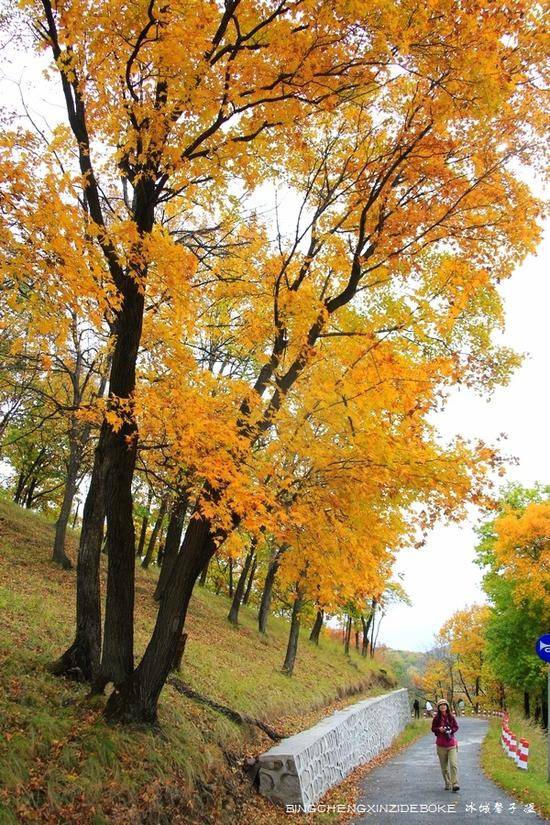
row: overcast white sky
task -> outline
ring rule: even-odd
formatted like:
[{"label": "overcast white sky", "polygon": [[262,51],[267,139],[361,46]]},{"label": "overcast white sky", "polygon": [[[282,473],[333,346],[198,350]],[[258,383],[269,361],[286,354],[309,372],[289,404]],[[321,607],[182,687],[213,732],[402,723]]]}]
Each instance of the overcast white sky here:
[{"label": "overcast white sky", "polygon": [[[494,443],[501,432],[507,433],[506,451],[519,459],[519,465],[509,467],[508,478],[529,485],[537,481],[550,482],[550,453],[547,422],[549,405],[548,364],[550,357],[550,281],[549,277],[550,223],[545,244],[501,288],[506,307],[507,327],[502,342],[529,355],[508,386],[496,392],[490,402],[464,390],[454,393],[445,412],[438,418],[442,433],[451,436],[456,433]],[[424,549],[401,551],[395,570],[403,575],[402,583],[414,603],[412,607],[392,606],[382,621],[379,642],[395,648],[424,651],[431,647],[434,635],[446,619],[456,610],[484,598],[480,587],[481,571],[473,562],[475,539],[473,528],[480,515],[473,511],[470,518],[459,526],[440,526],[433,530]],[[41,76],[45,61],[17,51],[13,43],[0,54],[0,99],[10,107],[19,108],[21,103],[19,84],[35,120],[42,128],[45,117],[50,125],[64,117],[64,109],[57,86],[48,87]],[[452,571],[452,576],[445,575],[445,581],[452,581],[452,586],[434,586],[438,570]],[[5,0],[0,0],[0,10],[5,4]]]},{"label": "overcast white sky", "polygon": [[[550,483],[549,409],[550,313],[550,226],[536,256],[531,256],[501,288],[506,310],[506,330],[501,342],[529,354],[507,387],[500,388],[488,402],[465,390],[454,392],[447,409],[438,419],[441,430],[446,436],[456,433],[494,443],[502,431],[509,437],[504,444],[506,453],[518,457],[519,464],[508,468],[507,479],[529,485],[537,481]],[[432,647],[433,636],[454,611],[474,602],[485,601],[480,587],[481,571],[473,562],[476,539],[473,529],[479,518],[479,512],[472,510],[471,516],[460,525],[440,526],[432,531],[425,547],[419,550],[404,550],[400,554],[394,570],[404,573],[402,583],[412,600],[412,607],[393,605],[382,620],[379,641],[394,648],[424,651]],[[435,586],[438,571],[453,572],[443,578],[452,585]]]}]

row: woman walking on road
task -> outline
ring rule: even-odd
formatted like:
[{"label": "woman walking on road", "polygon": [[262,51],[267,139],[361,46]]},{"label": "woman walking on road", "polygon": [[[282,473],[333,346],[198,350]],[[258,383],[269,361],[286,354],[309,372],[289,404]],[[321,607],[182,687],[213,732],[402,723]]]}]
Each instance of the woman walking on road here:
[{"label": "woman walking on road", "polygon": [[459,727],[455,717],[450,713],[448,702],[444,699],[437,701],[437,712],[433,719],[432,726],[432,731],[436,736],[437,751],[445,784],[445,790],[459,791],[458,776],[458,743],[454,736]]}]

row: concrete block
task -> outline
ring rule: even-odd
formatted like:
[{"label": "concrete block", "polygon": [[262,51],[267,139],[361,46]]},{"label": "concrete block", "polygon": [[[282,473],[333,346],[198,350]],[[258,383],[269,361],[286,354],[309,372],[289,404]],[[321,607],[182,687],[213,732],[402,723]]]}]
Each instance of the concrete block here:
[{"label": "concrete block", "polygon": [[410,709],[407,689],[401,689],[390,693],[360,701],[327,717],[311,728],[283,740],[259,757],[259,774],[260,792],[275,803],[282,805],[299,805],[306,811],[330,788],[340,782],[357,766],[368,762],[390,745],[393,740],[405,727],[410,720]]}]

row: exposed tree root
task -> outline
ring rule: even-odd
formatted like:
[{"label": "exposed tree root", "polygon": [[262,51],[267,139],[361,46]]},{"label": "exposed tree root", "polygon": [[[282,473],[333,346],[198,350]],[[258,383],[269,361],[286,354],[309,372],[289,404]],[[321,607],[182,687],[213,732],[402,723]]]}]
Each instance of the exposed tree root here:
[{"label": "exposed tree root", "polygon": [[206,705],[223,714],[238,724],[246,724],[255,726],[259,728],[273,741],[278,741],[284,737],[284,735],[276,731],[270,726],[262,721],[242,713],[218,703],[211,699],[202,695],[191,688],[176,677],[171,677],[166,681],[179,692],[187,697]]}]

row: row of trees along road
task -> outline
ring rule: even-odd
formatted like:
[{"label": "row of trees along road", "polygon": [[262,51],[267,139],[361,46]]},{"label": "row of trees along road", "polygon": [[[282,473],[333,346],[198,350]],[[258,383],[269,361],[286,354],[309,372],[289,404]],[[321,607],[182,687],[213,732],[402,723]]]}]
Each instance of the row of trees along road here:
[{"label": "row of trees along road", "polygon": [[[384,591],[395,552],[441,516],[458,517],[465,501],[482,501],[485,475],[498,459],[485,445],[443,444],[429,423],[429,413],[443,405],[447,387],[460,383],[486,390],[506,379],[517,359],[492,343],[491,331],[503,321],[497,286],[538,243],[541,206],[516,174],[520,166],[540,167],[544,146],[540,98],[544,52],[539,9],[524,2],[482,5],[439,0],[420,7],[415,3],[227,0],[224,4],[97,1],[92,4],[30,0],[10,22],[51,60],[50,79],[64,103],[67,121],[46,132],[9,119],[0,141],[3,346],[11,372],[3,384],[12,427],[24,407],[8,390],[32,384],[73,455],[64,461],[68,499],[94,443],[78,551],[75,635],[53,670],[81,672],[97,691],[115,683],[105,711],[110,720],[155,722],[158,698],[180,645],[192,588],[213,557],[262,556],[263,569],[290,598],[294,618],[312,601],[322,610],[369,603]],[[134,580],[136,545],[132,494],[138,477],[152,482],[169,512],[154,631],[140,662],[134,663]],[[98,572],[105,521],[108,564],[105,613],[102,628]]]},{"label": "row of trees along road", "polygon": [[535,652],[537,639],[547,630],[550,622],[550,488],[539,485],[530,489],[514,484],[506,488],[499,502],[496,514],[482,524],[478,531],[479,541],[476,551],[477,562],[484,572],[483,587],[488,600],[486,605],[474,605],[456,612],[441,629],[436,639],[437,643],[428,660],[425,673],[416,677],[416,685],[424,695],[432,699],[444,696],[452,702],[462,698],[473,711],[521,705],[526,719],[531,717],[548,727],[547,680],[547,667]]}]

